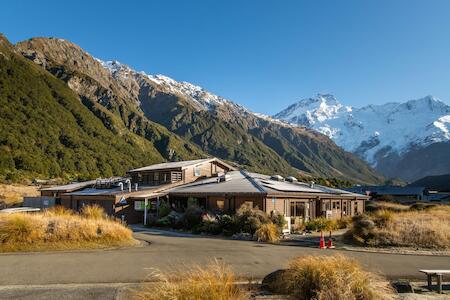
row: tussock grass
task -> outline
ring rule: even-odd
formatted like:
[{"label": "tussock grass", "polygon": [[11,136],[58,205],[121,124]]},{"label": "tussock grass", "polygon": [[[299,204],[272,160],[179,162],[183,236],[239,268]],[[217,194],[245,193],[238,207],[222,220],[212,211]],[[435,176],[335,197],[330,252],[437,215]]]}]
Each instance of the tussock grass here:
[{"label": "tussock grass", "polygon": [[132,245],[136,243],[132,236],[131,230],[114,220],[106,218],[100,219],[83,216],[71,213],[65,210],[56,209],[45,212],[33,214],[0,214],[0,252],[29,251],[58,250],[92,248],[100,248]]},{"label": "tussock grass", "polygon": [[344,235],[349,239],[355,242],[371,246],[386,246],[405,247],[424,248],[440,250],[446,250],[450,249],[450,207],[442,205],[419,211],[407,211],[395,213],[387,211],[379,211],[371,215],[353,221],[353,227]]},{"label": "tussock grass", "polygon": [[106,214],[103,208],[96,204],[92,205],[88,205],[83,207],[81,211],[81,215],[88,218],[93,219],[97,219],[95,220],[106,218],[107,215]]},{"label": "tussock grass", "polygon": [[13,184],[0,184],[0,206],[5,206],[5,207],[20,203],[23,201],[23,196],[39,196],[40,194],[37,186],[32,186],[16,184],[12,185]]},{"label": "tussock grass", "polygon": [[356,300],[395,299],[393,290],[386,281],[374,274],[363,270],[356,261],[337,254],[336,256],[314,256],[300,257],[291,261],[287,270],[278,278],[274,287],[278,293],[289,295],[291,299],[307,300],[311,299],[322,300]]},{"label": "tussock grass", "polygon": [[374,200],[376,201],[371,201],[367,202],[366,206],[366,210],[369,211],[385,210],[389,211],[398,212],[407,211],[410,209],[410,205],[403,204],[392,202],[382,201]]},{"label": "tussock grass", "polygon": [[185,272],[178,272],[170,274],[165,274],[158,272],[151,274],[151,279],[155,279],[159,282],[154,285],[142,285],[140,289],[134,291],[134,299],[139,300],[232,300],[238,300],[249,299],[249,293],[235,284],[236,278],[234,274],[229,268],[222,264],[217,262],[209,264],[205,267],[197,266],[191,268]]},{"label": "tussock grass", "polygon": [[280,239],[280,236],[279,231],[276,225],[272,223],[268,223],[266,224],[262,224],[259,229],[256,230],[255,234],[257,241],[262,242],[274,243],[278,243]]}]

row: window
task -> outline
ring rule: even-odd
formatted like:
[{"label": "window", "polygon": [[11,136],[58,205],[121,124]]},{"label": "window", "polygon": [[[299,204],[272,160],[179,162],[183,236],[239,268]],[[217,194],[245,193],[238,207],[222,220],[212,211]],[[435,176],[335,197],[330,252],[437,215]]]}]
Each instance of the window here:
[{"label": "window", "polygon": [[156,172],[154,174],[154,181],[159,181],[159,174],[160,173]]},{"label": "window", "polygon": [[223,210],[224,208],[224,200],[217,200],[216,203],[216,205],[219,210]]},{"label": "window", "polygon": [[336,202],[333,201],[332,206],[333,209],[336,209]]},{"label": "window", "polygon": [[304,202],[291,202],[290,205],[291,217],[299,217],[304,218],[305,216],[306,209],[305,204]]},{"label": "window", "polygon": [[358,202],[354,202],[354,214],[358,214]]},{"label": "window", "polygon": [[201,171],[200,167],[194,167],[194,176],[198,177],[199,176],[201,175]]},{"label": "window", "polygon": [[134,203],[134,207],[135,211],[144,211],[145,207],[145,201],[135,201]]}]

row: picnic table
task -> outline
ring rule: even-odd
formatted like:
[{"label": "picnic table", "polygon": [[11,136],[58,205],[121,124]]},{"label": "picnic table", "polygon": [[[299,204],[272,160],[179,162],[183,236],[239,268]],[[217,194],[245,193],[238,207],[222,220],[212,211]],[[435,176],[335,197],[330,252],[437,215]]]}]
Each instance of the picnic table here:
[{"label": "picnic table", "polygon": [[433,276],[437,278],[437,291],[440,293],[442,293],[442,280],[443,274],[450,274],[450,270],[418,270],[421,272],[426,274],[427,276],[428,287],[431,291],[432,289],[432,278]]}]

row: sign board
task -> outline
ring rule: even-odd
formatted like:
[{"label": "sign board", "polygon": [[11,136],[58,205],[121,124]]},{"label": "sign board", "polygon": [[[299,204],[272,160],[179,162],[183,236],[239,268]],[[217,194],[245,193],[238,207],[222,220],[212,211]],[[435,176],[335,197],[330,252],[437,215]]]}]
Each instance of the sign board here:
[{"label": "sign board", "polygon": [[128,204],[126,199],[124,199],[126,198],[122,196],[118,203],[118,204],[123,205],[124,205]]}]

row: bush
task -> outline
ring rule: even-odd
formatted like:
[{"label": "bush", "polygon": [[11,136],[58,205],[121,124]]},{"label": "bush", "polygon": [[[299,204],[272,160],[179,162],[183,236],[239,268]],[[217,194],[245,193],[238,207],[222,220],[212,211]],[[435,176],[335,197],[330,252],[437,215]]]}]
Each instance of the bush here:
[{"label": "bush", "polygon": [[271,213],[270,218],[271,222],[277,226],[279,233],[282,233],[284,228],[286,224],[286,220],[283,214],[280,213],[276,211],[275,211]]},{"label": "bush", "polygon": [[334,230],[337,226],[336,227],[336,222],[330,219],[328,219],[324,217],[319,217],[314,219],[307,222],[306,225],[306,230],[313,231],[329,231]]},{"label": "bush", "polygon": [[261,242],[278,243],[280,239],[280,234],[279,229],[276,225],[272,223],[267,223],[269,224],[262,224],[259,229],[255,232],[255,236],[257,240],[257,241]]},{"label": "bush", "polygon": [[336,220],[336,228],[339,229],[344,229],[350,226],[352,221],[351,222],[352,218],[349,216],[344,216]]},{"label": "bush", "polygon": [[158,217],[161,218],[162,218],[168,215],[171,211],[172,210],[169,203],[166,201],[162,201],[159,203],[158,212]]},{"label": "bush", "polygon": [[366,245],[371,243],[375,237],[375,223],[366,215],[358,215],[352,218],[352,225],[350,229],[344,234],[344,237],[347,241],[360,243]]},{"label": "bush", "polygon": [[183,228],[188,229],[192,229],[202,224],[202,217],[204,213],[205,213],[203,209],[202,209],[196,205],[190,205],[185,211],[181,221],[183,224]]},{"label": "bush", "polygon": [[240,231],[237,225],[236,218],[233,216],[229,216],[231,215],[223,214],[225,215],[218,216],[218,222],[221,228],[223,234],[227,236],[231,236],[235,233],[239,231]]},{"label": "bush", "polygon": [[138,290],[134,291],[134,298],[141,300],[170,300],[174,299],[219,300],[239,300],[250,299],[249,294],[235,283],[236,279],[234,273],[224,265],[216,262],[205,267],[197,266],[186,272],[181,272],[170,274],[164,274],[155,272],[151,277],[156,281],[156,287],[143,284]]},{"label": "bush", "polygon": [[[106,217],[106,214],[103,208],[96,204],[92,205],[87,205],[83,206],[81,211],[81,215],[87,218],[94,219],[101,219]],[[62,209],[60,212],[61,213],[63,213]]]},{"label": "bush", "polygon": [[264,212],[256,208],[251,208],[246,205],[242,205],[237,211],[235,216],[235,220],[237,228],[242,232],[253,234],[260,228],[262,224],[266,224],[271,222],[267,214]]},{"label": "bush", "polygon": [[356,261],[339,255],[340,256],[316,256],[300,257],[291,261],[288,268],[285,272],[281,272],[276,280],[276,284],[272,285],[278,293],[290,295],[293,299],[306,300],[312,299],[323,300],[347,300],[351,299],[356,300],[394,299],[395,295],[393,291],[389,286],[387,282],[383,282],[382,279],[372,273],[364,271]]}]

